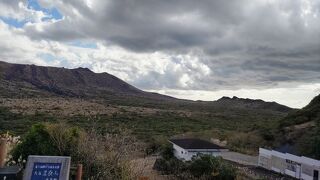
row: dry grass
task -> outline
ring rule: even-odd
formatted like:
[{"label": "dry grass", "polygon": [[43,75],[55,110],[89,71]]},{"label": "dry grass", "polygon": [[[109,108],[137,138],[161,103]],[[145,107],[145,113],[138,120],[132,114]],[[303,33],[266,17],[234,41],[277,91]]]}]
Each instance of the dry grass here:
[{"label": "dry grass", "polygon": [[165,180],[172,179],[167,176],[163,175],[159,175],[161,174],[155,170],[153,170],[153,166],[155,162],[157,157],[155,156],[147,156],[149,157],[139,158],[135,159],[131,161],[131,164],[134,171],[141,175],[140,177],[145,177],[145,179],[152,180]]},{"label": "dry grass", "polygon": [[86,100],[75,98],[36,98],[18,99],[0,98],[0,106],[9,108],[11,112],[31,115],[37,113],[44,113],[57,116],[65,116],[82,115],[86,116],[97,115],[111,115],[114,113],[135,113],[141,115],[150,115],[163,112],[174,112],[183,116],[191,116],[192,113],[188,111],[174,110],[167,110],[152,108],[136,107],[128,106],[124,106],[105,104],[98,100]]}]

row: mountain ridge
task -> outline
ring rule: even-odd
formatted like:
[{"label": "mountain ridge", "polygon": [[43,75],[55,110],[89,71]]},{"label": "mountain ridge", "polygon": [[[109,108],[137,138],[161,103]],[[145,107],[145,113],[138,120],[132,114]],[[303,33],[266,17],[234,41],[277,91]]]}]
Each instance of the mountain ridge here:
[{"label": "mountain ridge", "polygon": [[232,98],[225,96],[223,96],[223,97],[217,100],[216,102],[220,103],[226,106],[240,107],[244,107],[257,108],[264,108],[271,109],[283,112],[287,112],[292,110],[292,108],[279,104],[273,101],[273,102],[264,101],[260,99],[239,98],[237,96],[233,96]]},{"label": "mountain ridge", "polygon": [[25,86],[42,91],[58,95],[76,97],[91,97],[99,95],[99,93],[104,93],[111,94],[115,93],[123,95],[140,96],[144,96],[149,98],[162,99],[175,99],[172,97],[143,91],[135,87],[108,73],[95,73],[87,68],[80,68],[70,69],[62,68],[31,65],[17,64],[12,64],[0,61],[0,68],[1,80],[18,84],[18,85]]},{"label": "mountain ridge", "polygon": [[101,98],[111,102],[114,100],[124,102],[133,99],[134,103],[141,102],[140,104],[154,105],[161,103],[169,103],[181,106],[189,105],[209,108],[212,107],[250,108],[255,109],[268,109],[281,112],[289,112],[292,108],[273,102],[266,102],[262,100],[257,100],[238,98],[236,97],[232,98],[222,97],[221,99],[214,101],[195,101],[175,98],[170,96],[160,94],[141,90],[108,73],[96,73],[87,68],[80,67],[72,69],[21,64],[13,64],[0,61],[0,93],[0,97],[11,97],[56,96],[76,97],[85,98]]}]

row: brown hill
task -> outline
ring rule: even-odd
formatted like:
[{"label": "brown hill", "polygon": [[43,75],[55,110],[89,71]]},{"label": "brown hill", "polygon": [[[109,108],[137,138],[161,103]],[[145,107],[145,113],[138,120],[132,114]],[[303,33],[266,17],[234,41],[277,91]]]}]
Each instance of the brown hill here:
[{"label": "brown hill", "polygon": [[86,68],[81,68],[71,69],[52,67],[47,67],[31,65],[13,64],[2,62],[0,60],[0,97],[11,98],[47,97],[57,96],[62,97],[76,97],[94,99],[102,99],[108,103],[114,103],[128,105],[153,107],[168,108],[191,109],[210,111],[220,109],[237,109],[271,111],[279,113],[285,113],[290,112],[291,108],[272,102],[265,102],[261,100],[242,99],[234,97],[232,98],[224,97],[216,101],[196,101],[177,99],[169,96],[143,91],[135,87],[108,73],[95,73]]},{"label": "brown hill", "polygon": [[12,95],[21,96],[52,95],[56,95],[74,97],[102,97],[107,95],[126,96],[133,96],[166,100],[174,98],[168,96],[142,91],[112,75],[107,73],[95,73],[87,68],[81,68],[71,69],[51,67],[47,67],[31,65],[13,64],[2,62],[0,60],[0,69],[1,83],[0,87],[8,92],[1,92],[1,96],[8,96],[12,97]]}]

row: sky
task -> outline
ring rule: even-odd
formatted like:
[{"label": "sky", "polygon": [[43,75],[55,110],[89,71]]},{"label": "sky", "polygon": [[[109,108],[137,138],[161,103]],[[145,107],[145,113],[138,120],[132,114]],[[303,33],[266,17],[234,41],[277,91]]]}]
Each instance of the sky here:
[{"label": "sky", "polygon": [[71,68],[86,67],[97,73],[108,72],[143,90],[157,92],[180,98],[196,100],[215,100],[224,96],[260,99],[267,101],[274,101],[295,108],[300,108],[308,104],[311,99],[320,93],[320,0],[162,0],[23,0],[0,0],[0,61],[15,63],[31,64]]}]

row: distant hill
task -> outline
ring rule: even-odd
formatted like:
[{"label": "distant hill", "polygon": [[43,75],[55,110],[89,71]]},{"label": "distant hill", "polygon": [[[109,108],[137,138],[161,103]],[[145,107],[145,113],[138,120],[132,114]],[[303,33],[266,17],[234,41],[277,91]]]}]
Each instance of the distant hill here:
[{"label": "distant hill", "polygon": [[288,112],[292,110],[292,109],[286,106],[279,104],[275,102],[266,102],[262,100],[256,100],[245,98],[239,98],[235,96],[231,97],[233,98],[227,97],[223,97],[217,100],[216,103],[220,104],[221,106],[234,107],[243,108],[262,109],[266,109],[283,112]]},{"label": "distant hill", "polygon": [[139,89],[108,73],[95,73],[87,68],[65,69],[67,68],[48,67],[32,65],[13,64],[0,61],[0,97],[17,98],[42,97],[50,97],[54,96],[93,99],[102,99],[109,103],[115,103],[127,105],[154,107],[188,109],[208,110],[225,109],[240,109],[269,111],[273,111],[277,113],[286,113],[292,110],[291,108],[272,102],[267,102],[260,100],[243,99],[235,97],[232,98],[224,97],[216,101],[195,101],[179,99],[164,95],[144,91]]}]

